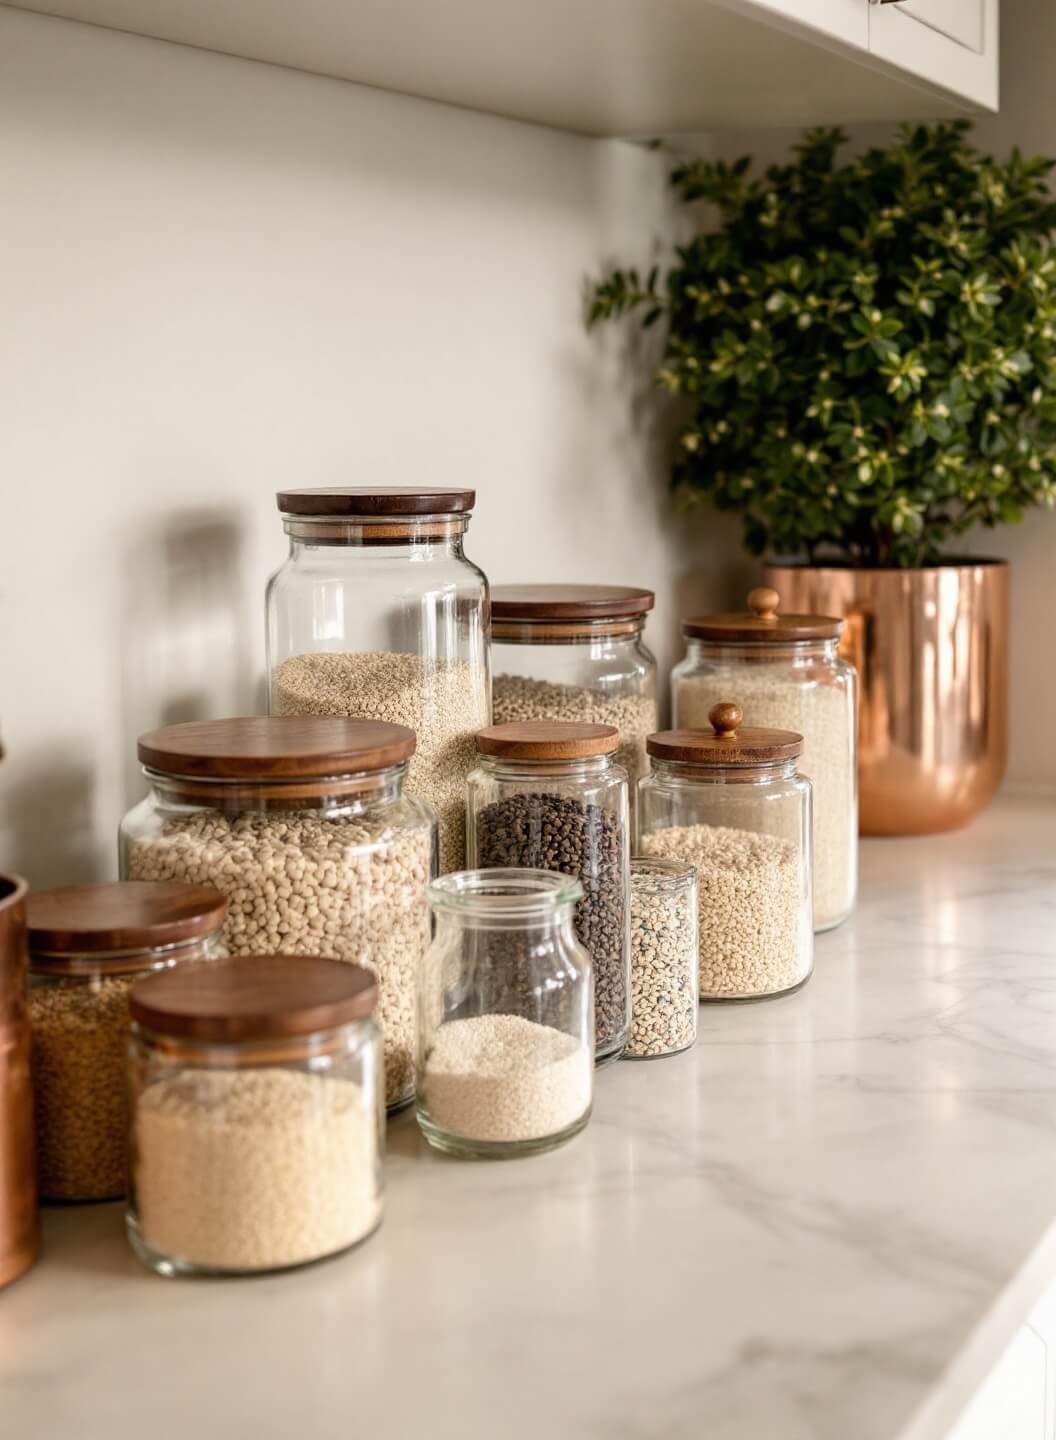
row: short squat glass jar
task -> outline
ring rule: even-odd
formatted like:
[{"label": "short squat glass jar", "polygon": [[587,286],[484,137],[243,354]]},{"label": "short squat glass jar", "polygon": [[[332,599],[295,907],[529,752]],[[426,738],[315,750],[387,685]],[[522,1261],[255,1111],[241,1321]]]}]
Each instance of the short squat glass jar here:
[{"label": "short squat glass jar", "polygon": [[319,955],[362,964],[378,977],[380,1018],[385,1038],[385,1094],[391,1108],[413,1097],[415,976],[431,934],[425,885],[434,871],[435,817],[427,805],[402,791],[416,737],[406,727],[349,719],[252,717],[171,726],[140,736],[138,753],[151,789],[146,799],[126,816],[121,828],[122,873],[134,879],[176,879],[217,886],[231,901],[223,938],[231,954]]},{"label": "short squat glass jar", "polygon": [[276,496],[290,546],[288,559],[269,581],[267,592],[267,645],[272,715],[349,716],[409,726],[417,735],[417,750],[407,772],[407,792],[424,800],[439,814],[440,872],[464,867],[464,783],[474,763],[474,732],[490,722],[489,599],[486,577],[464,554],[463,541],[476,495],[472,490],[341,488],[288,490]]},{"label": "short squat glass jar", "polygon": [[749,725],[792,730],[804,736],[800,770],[811,779],[814,789],[814,924],[817,932],[833,928],[847,918],[855,904],[857,885],[857,806],[856,671],[836,654],[843,621],[834,617],[780,614],[778,592],[761,587],[748,594],[749,613],[708,616],[684,621],[688,656],[672,672],[672,724],[688,729],[705,727],[710,707],[735,693]]},{"label": "short squat glass jar", "polygon": [[435,938],[419,977],[417,1122],[430,1145],[448,1153],[473,1158],[503,1158],[550,1149],[574,1136],[587,1123],[592,1105],[594,1029],[590,957],[576,939],[572,913],[583,892],[576,879],[532,869],[500,869],[447,875],[428,887],[436,922]]},{"label": "short squat glass jar", "polygon": [[651,1059],[678,1053],[692,1046],[696,1040],[699,980],[698,877],[695,865],[677,860],[636,857],[631,859],[631,1027],[624,1056],[630,1059]]},{"label": "short squat glass jar", "polygon": [[215,888],[182,883],[137,881],[63,887],[30,895],[27,904],[30,980],[29,998],[39,1186],[42,1198],[55,1201],[97,1201],[119,1198],[126,1193],[128,1119],[125,1053],[130,1020],[128,995],[136,978],[188,962],[212,960],[221,952],[220,937],[227,901]]},{"label": "short squat glass jar", "polygon": [[361,967],[318,957],[255,956],[221,960],[208,967],[189,967],[138,982],[130,995],[134,1025],[128,1049],[132,1164],[127,1226],[132,1249],[148,1265],[163,1275],[240,1275],[295,1267],[344,1251],[371,1234],[381,1219],[383,1109],[380,1035],[373,1017],[377,982]]},{"label": "short squat glass jar", "polygon": [[628,799],[626,773],[613,760],[619,733],[614,726],[545,722],[490,726],[477,736],[481,764],[468,779],[468,817],[471,864],[481,869],[528,868],[555,871],[582,881],[583,894],[575,909],[575,931],[593,961],[597,1060],[616,1058],[624,1048],[630,1023],[629,950],[630,932]]},{"label": "short squat glass jar", "polygon": [[700,1000],[745,1000],[794,991],[810,977],[813,960],[811,857],[811,784],[795,767],[803,739],[787,731],[741,728],[742,712],[738,704],[724,703],[712,707],[709,730],[670,730],[648,738],[653,773],[640,784],[642,851],[647,857],[674,859],[695,865],[699,882]]},{"label": "short squat glass jar", "polygon": [[613,725],[621,732],[617,761],[628,773],[633,828],[637,780],[649,770],[644,741],[657,728],[656,661],[642,639],[646,618],[656,600],[653,592],[631,586],[557,585],[501,586],[492,590],[493,686],[493,723],[553,720]]}]

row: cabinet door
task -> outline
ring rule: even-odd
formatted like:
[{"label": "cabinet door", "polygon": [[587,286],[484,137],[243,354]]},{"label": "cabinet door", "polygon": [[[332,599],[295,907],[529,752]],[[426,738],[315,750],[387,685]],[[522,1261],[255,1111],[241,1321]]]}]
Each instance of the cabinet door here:
[{"label": "cabinet door", "polygon": [[720,0],[724,8],[737,9],[747,14],[753,11],[803,26],[866,51],[869,44],[869,18],[867,0],[748,0],[747,5],[741,0]]},{"label": "cabinet door", "polygon": [[869,6],[869,46],[871,54],[963,97],[971,106],[996,110],[998,101],[998,40],[999,0],[899,0],[899,4],[874,0]]}]

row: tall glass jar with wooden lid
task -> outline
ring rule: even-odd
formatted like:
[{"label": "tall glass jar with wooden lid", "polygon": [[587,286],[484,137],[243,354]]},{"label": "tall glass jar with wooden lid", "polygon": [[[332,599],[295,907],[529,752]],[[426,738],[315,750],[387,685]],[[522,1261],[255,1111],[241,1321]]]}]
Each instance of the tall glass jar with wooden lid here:
[{"label": "tall glass jar with wooden lid", "polygon": [[673,730],[656,733],[647,740],[652,771],[640,784],[641,850],[644,856],[682,861],[696,866],[699,885],[700,1000],[748,1000],[794,991],[810,977],[813,961],[811,842],[811,783],[796,770],[803,738],[795,732],[744,727],[741,706],[728,701],[712,707],[708,730]]},{"label": "tall glass jar with wooden lid", "polygon": [[495,723],[555,721],[614,725],[621,734],[616,759],[629,776],[633,830],[638,779],[648,771],[644,740],[657,726],[656,660],[644,642],[645,623],[656,599],[652,591],[636,587],[608,585],[542,584],[494,587],[492,592],[493,640],[493,719]]},{"label": "tall glass jar with wooden lid", "polygon": [[125,1052],[130,1019],[129,992],[136,978],[195,962],[212,961],[223,951],[220,938],[228,903],[216,887],[165,880],[76,885],[30,894],[27,906],[31,1019],[39,1185],[42,1199],[57,1201],[93,1201],[115,1199],[125,1195],[128,1169]]},{"label": "tall glass jar with wooden lid", "polygon": [[251,956],[222,960],[209,967],[189,967],[138,982],[130,996],[134,1026],[129,1043],[132,1169],[127,1224],[130,1243],[143,1262],[163,1275],[240,1275],[293,1268],[346,1250],[371,1234],[381,1219],[383,1110],[375,977],[361,967],[319,957]]},{"label": "tall glass jar with wooden lid", "polygon": [[518,868],[553,871],[582,881],[583,891],[574,912],[575,932],[593,962],[596,1058],[601,1061],[617,1058],[625,1047],[630,1021],[630,851],[626,771],[614,761],[620,735],[615,726],[551,722],[523,722],[488,727],[478,734],[479,768],[471,774],[467,788],[470,865],[479,869]]},{"label": "tall glass jar with wooden lid", "polygon": [[390,1107],[406,1103],[414,1096],[415,974],[430,939],[430,923],[425,887],[435,869],[435,815],[426,803],[403,789],[416,738],[407,727],[346,718],[250,717],[171,726],[140,736],[138,751],[150,789],[147,798],[124,819],[121,836],[123,873],[134,878],[187,880],[217,886],[231,901],[224,937],[231,954],[319,955],[362,964],[378,976],[380,1018],[385,1040],[385,1092]]},{"label": "tall glass jar with wooden lid", "polygon": [[697,617],[682,623],[688,654],[672,673],[672,724],[684,728],[707,727],[710,707],[735,694],[749,725],[793,730],[804,736],[800,769],[814,785],[814,924],[820,932],[840,924],[854,909],[857,887],[857,677],[854,668],[839,657],[837,648],[844,621],[830,616],[781,614],[778,592],[763,587],[748,594],[748,612]]},{"label": "tall glass jar with wooden lid", "polygon": [[441,873],[464,865],[464,782],[474,762],[474,732],[490,722],[489,595],[485,574],[464,553],[464,539],[476,495],[471,489],[345,487],[284,490],[276,496],[290,546],[287,559],[269,581],[266,602],[270,710],[274,715],[347,716],[408,726],[417,734],[417,749],[407,773],[407,792],[425,800],[438,814]]}]

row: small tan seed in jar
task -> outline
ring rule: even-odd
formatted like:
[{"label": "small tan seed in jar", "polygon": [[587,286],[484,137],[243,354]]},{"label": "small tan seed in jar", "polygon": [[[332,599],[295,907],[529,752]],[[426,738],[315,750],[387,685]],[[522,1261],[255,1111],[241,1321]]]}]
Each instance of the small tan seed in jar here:
[{"label": "small tan seed in jar", "polygon": [[126,1046],[130,1023],[128,1000],[130,977],[94,977],[90,979],[63,979],[30,985],[29,1008],[32,1030],[32,1062],[39,1183],[42,1198],[57,1200],[95,1200],[121,1197],[126,1191],[128,1114],[126,1090]]}]

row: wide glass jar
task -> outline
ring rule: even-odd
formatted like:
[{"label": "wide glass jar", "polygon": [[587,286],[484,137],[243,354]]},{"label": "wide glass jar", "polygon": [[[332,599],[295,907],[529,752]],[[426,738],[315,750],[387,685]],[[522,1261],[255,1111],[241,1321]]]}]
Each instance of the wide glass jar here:
[{"label": "wide glass jar", "polygon": [[692,1046],[696,1040],[699,987],[699,936],[698,875],[695,865],[677,860],[637,857],[631,859],[630,905],[631,919],[631,1026],[624,1055],[627,1059],[652,1059],[678,1053]]},{"label": "wide glass jar", "polygon": [[738,704],[724,702],[711,708],[709,730],[671,730],[652,735],[647,742],[653,771],[640,785],[641,849],[647,857],[679,860],[696,866],[699,883],[700,1000],[744,1000],[779,994],[796,989],[810,977],[813,961],[810,781],[796,772],[802,737],[789,731],[741,728],[742,712]]},{"label": "wide glass jar", "polygon": [[128,1046],[132,1168],[127,1224],[131,1245],[141,1259],[161,1274],[237,1275],[295,1267],[346,1250],[371,1234],[381,1219],[383,1114],[380,1035],[374,1020],[376,979],[362,967],[317,957],[255,956],[221,960],[208,967],[188,967],[138,982],[130,995],[134,1026]]},{"label": "wide glass jar", "polygon": [[349,716],[408,726],[417,734],[417,749],[408,771],[407,791],[427,802],[439,815],[440,873],[464,867],[464,783],[475,758],[473,735],[490,721],[489,601],[486,577],[464,554],[463,541],[476,495],[473,490],[337,488],[282,491],[277,498],[289,544],[289,556],[267,587],[267,657],[272,715]]},{"label": "wide glass jar", "polygon": [[525,868],[555,871],[580,880],[584,892],[575,909],[575,931],[593,961],[596,1055],[599,1061],[617,1057],[625,1046],[630,1020],[630,946],[628,789],[625,771],[613,761],[619,738],[615,726],[546,722],[497,725],[479,732],[480,765],[467,782],[470,865],[481,869]]},{"label": "wide glass jar", "polygon": [[220,937],[228,902],[216,888],[173,881],[130,881],[72,886],[31,894],[27,902],[32,1058],[40,1198],[56,1201],[95,1201],[119,1198],[126,1193],[128,1169],[127,1143],[126,1046],[130,1023],[129,994],[135,980],[152,972],[215,958],[221,951]]},{"label": "wide glass jar", "polygon": [[672,672],[672,725],[689,729],[706,727],[710,708],[730,694],[736,695],[749,725],[792,730],[804,736],[800,770],[811,779],[814,789],[814,926],[820,932],[840,924],[854,909],[857,887],[857,677],[854,668],[838,657],[837,648],[844,621],[834,617],[780,614],[778,592],[761,587],[748,595],[749,613],[692,618],[683,623],[688,655]]},{"label": "wide glass jar", "polygon": [[497,586],[492,591],[493,687],[493,723],[554,720],[613,725],[621,732],[616,761],[627,771],[633,831],[637,780],[648,771],[645,738],[657,728],[656,661],[642,639],[647,615],[655,603],[654,592],[630,586],[555,585]]},{"label": "wide glass jar", "polygon": [[416,738],[407,727],[350,719],[254,717],[170,726],[141,736],[137,750],[151,788],[146,799],[126,816],[121,828],[122,874],[137,879],[177,879],[215,885],[231,900],[224,936],[230,954],[320,955],[362,964],[377,976],[385,1061],[385,1094],[390,1107],[409,1102],[414,1090],[414,1016],[416,971],[430,939],[430,922],[424,887],[434,871],[435,815],[421,799],[404,794],[404,780]]},{"label": "wide glass jar", "polygon": [[573,912],[583,893],[579,880],[532,869],[502,869],[446,875],[428,887],[436,923],[435,938],[419,977],[417,1121],[429,1143],[442,1151],[467,1157],[500,1158],[550,1149],[570,1138],[587,1123],[593,1101],[594,1027],[590,956],[576,939]]},{"label": "wide glass jar", "polygon": [[27,1010],[27,959],[25,921],[26,882],[17,876],[0,875],[0,1289],[13,1282],[34,1264],[39,1248],[32,1089],[30,1073],[31,1034]]}]

